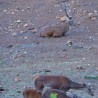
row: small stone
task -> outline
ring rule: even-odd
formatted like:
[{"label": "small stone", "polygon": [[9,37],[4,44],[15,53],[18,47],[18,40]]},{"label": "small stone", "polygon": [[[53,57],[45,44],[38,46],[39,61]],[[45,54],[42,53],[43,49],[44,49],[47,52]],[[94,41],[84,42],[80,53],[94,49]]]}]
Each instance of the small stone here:
[{"label": "small stone", "polygon": [[63,49],[63,51],[68,51],[65,49]]},{"label": "small stone", "polygon": [[51,10],[47,11],[50,13],[51,13]]},{"label": "small stone", "polygon": [[44,72],[51,72],[50,69],[43,69]]},{"label": "small stone", "polygon": [[20,31],[20,33],[24,33],[24,31]]},{"label": "small stone", "polygon": [[87,58],[82,58],[82,60],[85,60]]},{"label": "small stone", "polygon": [[77,70],[85,70],[87,68],[80,66],[76,67]]},{"label": "small stone", "polygon": [[17,91],[17,93],[21,93],[21,91]]},{"label": "small stone", "polygon": [[16,13],[15,12],[11,12],[12,15]]},{"label": "small stone", "polygon": [[24,53],[26,54],[28,52],[25,51]]},{"label": "small stone", "polygon": [[73,48],[76,49],[83,49],[83,46],[74,45]]},{"label": "small stone", "polygon": [[23,12],[26,10],[22,9],[22,13]]},{"label": "small stone", "polygon": [[7,10],[3,10],[3,12],[7,12]]},{"label": "small stone", "polygon": [[87,51],[90,52],[94,50],[94,47],[91,47],[87,48]]},{"label": "small stone", "polygon": [[82,23],[78,22],[77,21],[77,25],[80,25]]},{"label": "small stone", "polygon": [[28,9],[32,9],[29,7],[25,8]]},{"label": "small stone", "polygon": [[15,82],[20,82],[21,80],[19,78],[15,78]]},{"label": "small stone", "polygon": [[28,39],[28,37],[26,36],[24,36],[24,39]]},{"label": "small stone", "polygon": [[18,23],[21,23],[21,21],[19,20],[15,21]]},{"label": "small stone", "polygon": [[29,24],[24,24],[23,28],[24,27],[27,27],[28,25]]},{"label": "small stone", "polygon": [[59,11],[62,12],[62,10]]},{"label": "small stone", "polygon": [[19,74],[16,75],[19,76]]},{"label": "small stone", "polygon": [[13,26],[15,24],[12,23],[9,25]]},{"label": "small stone", "polygon": [[15,11],[19,11],[21,8],[18,7],[17,6]]},{"label": "small stone", "polygon": [[35,29],[34,27],[32,30],[33,33],[36,33],[37,31],[36,27]]},{"label": "small stone", "polygon": [[7,46],[7,48],[12,48],[13,46],[14,45],[11,45]]},{"label": "small stone", "polygon": [[15,95],[11,93],[10,96],[14,96]]},{"label": "small stone", "polygon": [[0,87],[0,92],[5,91],[3,87]]},{"label": "small stone", "polygon": [[96,19],[97,15],[93,13],[89,13],[88,16],[89,19],[94,20]]},{"label": "small stone", "polygon": [[71,47],[73,45],[72,41],[68,41],[67,44],[67,46]]}]

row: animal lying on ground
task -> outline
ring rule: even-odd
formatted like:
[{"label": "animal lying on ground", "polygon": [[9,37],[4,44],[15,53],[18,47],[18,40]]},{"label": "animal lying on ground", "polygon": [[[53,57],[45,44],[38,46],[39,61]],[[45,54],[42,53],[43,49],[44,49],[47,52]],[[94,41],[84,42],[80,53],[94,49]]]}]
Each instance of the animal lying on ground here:
[{"label": "animal lying on ground", "polygon": [[73,89],[80,90],[78,89],[85,90],[86,90],[87,93],[88,91],[88,95],[89,93],[92,97],[93,95],[93,94],[89,86],[85,84],[76,83],[72,81],[68,78],[64,76],[60,76],[46,75],[48,76],[44,75],[37,75],[35,76],[34,77],[34,83],[37,90],[42,90],[45,86],[49,86],[53,89],[57,89],[65,91],[65,92],[69,90],[69,89]]},{"label": "animal lying on ground", "polygon": [[65,21],[67,22],[60,23],[56,25],[46,26],[41,29],[40,34],[41,37],[60,37],[65,35],[65,34],[69,29],[69,20]]},{"label": "animal lying on ground", "polygon": [[67,96],[65,92],[61,90],[55,89],[51,89],[50,87],[46,87],[43,89],[42,98],[73,98],[75,97],[71,97]]},{"label": "animal lying on ground", "polygon": [[26,88],[23,92],[23,94],[24,98],[41,98],[42,94],[42,92],[41,91],[30,88]]},{"label": "animal lying on ground", "polygon": [[78,98],[77,96],[73,97],[75,96],[68,97],[70,96],[65,95],[67,94],[63,92],[63,91],[55,89],[51,89],[50,87],[45,87],[43,91],[40,91],[32,88],[28,88],[23,91],[23,94],[24,98]]}]

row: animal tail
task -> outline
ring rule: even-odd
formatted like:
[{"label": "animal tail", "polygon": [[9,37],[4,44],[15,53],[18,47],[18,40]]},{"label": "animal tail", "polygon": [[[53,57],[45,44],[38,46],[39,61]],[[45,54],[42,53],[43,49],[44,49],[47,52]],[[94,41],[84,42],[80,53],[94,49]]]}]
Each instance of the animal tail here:
[{"label": "animal tail", "polygon": [[71,81],[70,82],[70,87],[73,89],[80,89],[78,88],[82,89],[80,88],[86,88],[86,84],[82,84]]},{"label": "animal tail", "polygon": [[77,90],[81,89],[87,92],[89,95],[94,96],[92,91],[90,87],[90,86],[87,85],[83,83],[83,84],[78,83],[71,81],[70,84],[70,88],[72,89],[76,89]]}]

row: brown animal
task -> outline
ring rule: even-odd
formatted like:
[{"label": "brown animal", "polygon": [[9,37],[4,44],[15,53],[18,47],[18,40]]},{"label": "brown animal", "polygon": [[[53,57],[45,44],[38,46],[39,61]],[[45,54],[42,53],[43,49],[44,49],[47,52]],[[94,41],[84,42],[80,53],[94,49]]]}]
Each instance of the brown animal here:
[{"label": "brown animal", "polygon": [[[28,88],[23,91],[23,94],[24,98],[52,98],[56,97],[54,98],[71,98],[69,97],[62,91],[55,89],[53,89],[45,87],[45,88],[42,92],[34,89],[32,88]],[[54,97],[53,97],[53,96],[54,96]]]},{"label": "brown animal", "polygon": [[42,94],[41,91],[33,89],[34,88],[26,88],[23,92],[23,94],[24,98],[41,98]]},{"label": "brown animal", "polygon": [[76,83],[72,81],[68,78],[64,76],[60,76],[46,75],[48,76],[42,75],[37,75],[34,77],[34,81],[36,89],[41,90],[46,86],[50,86],[52,89],[60,89],[65,91],[65,92],[69,90],[70,89],[75,89],[79,90],[80,89],[85,89],[92,97],[93,95],[93,94],[90,88],[90,87],[85,84]]},{"label": "brown animal", "polygon": [[43,37],[60,37],[65,35],[65,34],[69,29],[69,22],[65,22],[60,24],[48,26],[42,28],[40,32],[40,36]]}]

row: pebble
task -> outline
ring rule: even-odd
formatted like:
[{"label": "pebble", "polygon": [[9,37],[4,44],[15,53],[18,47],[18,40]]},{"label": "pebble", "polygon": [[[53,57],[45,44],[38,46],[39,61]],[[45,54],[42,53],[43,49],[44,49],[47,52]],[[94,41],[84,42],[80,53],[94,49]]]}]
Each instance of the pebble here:
[{"label": "pebble", "polygon": [[28,9],[32,9],[29,7],[25,8]]},{"label": "pebble", "polygon": [[17,91],[17,93],[21,93],[21,91]]},{"label": "pebble", "polygon": [[15,12],[11,12],[12,15],[16,13]]},{"label": "pebble", "polygon": [[21,80],[19,78],[15,78],[15,82],[20,82]]},{"label": "pebble", "polygon": [[12,48],[13,46],[14,45],[11,45],[7,46],[7,48]]},{"label": "pebble", "polygon": [[22,13],[23,12],[26,10],[22,9]]},{"label": "pebble", "polygon": [[29,24],[24,24],[23,28],[24,27],[27,27],[28,25]]},{"label": "pebble", "polygon": [[5,91],[3,87],[0,87],[0,92]]},{"label": "pebble", "polygon": [[83,49],[83,46],[74,45],[73,48],[76,49]]},{"label": "pebble", "polygon": [[14,94],[10,94],[10,96],[14,96]]},{"label": "pebble", "polygon": [[82,23],[78,22],[77,21],[77,25],[80,25]]},{"label": "pebble", "polygon": [[94,20],[97,18],[97,15],[93,13],[89,13],[88,16],[89,19]]},{"label": "pebble", "polygon": [[16,32],[13,32],[12,35],[13,36],[17,35]]},{"label": "pebble", "polygon": [[79,66],[75,68],[78,70],[85,70],[86,68],[82,66]]},{"label": "pebble", "polygon": [[7,10],[3,10],[3,12],[7,12]]},{"label": "pebble", "polygon": [[32,30],[33,33],[36,33],[37,31],[36,27],[35,29],[34,27]]},{"label": "pebble", "polygon": [[43,69],[44,72],[51,72],[51,70],[49,69]]},{"label": "pebble", "polygon": [[18,20],[15,22],[20,23],[21,23],[21,20]]},{"label": "pebble", "polygon": [[63,51],[68,51],[65,49],[63,49]]},{"label": "pebble", "polygon": [[27,40],[29,38],[27,36],[23,36],[25,37],[23,38]]},{"label": "pebble", "polygon": [[71,47],[73,45],[72,41],[68,41],[67,44],[67,46]]}]

